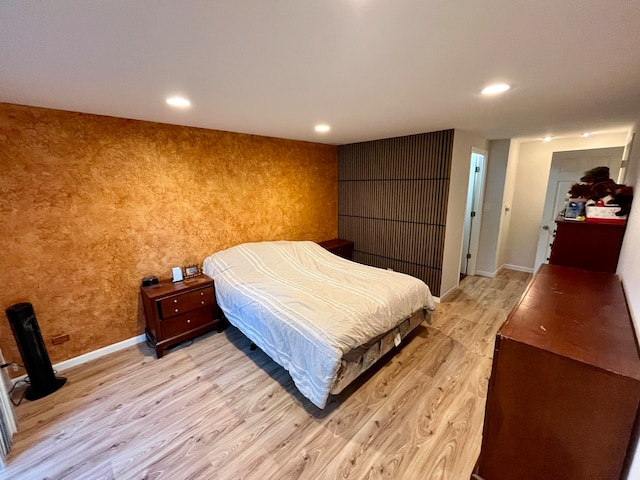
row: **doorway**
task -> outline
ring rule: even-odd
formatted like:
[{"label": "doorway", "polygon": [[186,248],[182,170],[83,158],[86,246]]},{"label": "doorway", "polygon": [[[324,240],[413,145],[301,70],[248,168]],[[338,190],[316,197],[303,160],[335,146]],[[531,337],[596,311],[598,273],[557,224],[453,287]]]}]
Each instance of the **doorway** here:
[{"label": "doorway", "polygon": [[487,152],[483,150],[472,148],[466,207],[465,216],[463,238],[463,246],[460,267],[460,277],[461,279],[468,275],[475,275],[476,271],[477,257],[483,202]]},{"label": "doorway", "polygon": [[551,166],[538,242],[534,267],[534,273],[538,270],[541,264],[548,262],[555,232],[555,225],[554,221],[563,208],[567,194],[573,183],[578,183],[586,170],[599,166],[608,166],[610,170],[610,176],[614,181],[618,178],[624,147],[612,147],[596,149],[559,152],[553,153]]}]

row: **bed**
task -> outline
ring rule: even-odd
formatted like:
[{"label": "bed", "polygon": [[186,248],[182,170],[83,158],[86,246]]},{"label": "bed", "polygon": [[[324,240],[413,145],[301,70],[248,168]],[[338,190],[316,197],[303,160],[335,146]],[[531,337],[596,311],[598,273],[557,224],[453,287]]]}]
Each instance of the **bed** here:
[{"label": "bed", "polygon": [[330,394],[337,394],[425,320],[429,321],[435,306],[429,287],[419,279],[400,273],[359,264],[339,257],[310,241],[274,241],[242,244],[213,254],[203,262],[203,272],[214,279],[217,303],[229,321],[276,362],[288,371],[300,392],[319,408],[324,408]]}]

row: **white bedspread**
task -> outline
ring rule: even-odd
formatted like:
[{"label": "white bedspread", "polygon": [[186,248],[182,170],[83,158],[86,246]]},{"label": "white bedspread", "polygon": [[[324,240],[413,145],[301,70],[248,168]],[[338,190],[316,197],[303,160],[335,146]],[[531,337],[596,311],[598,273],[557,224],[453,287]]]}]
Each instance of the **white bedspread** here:
[{"label": "white bedspread", "polygon": [[217,302],[227,319],[274,360],[288,370],[300,392],[320,408],[324,408],[343,354],[390,330],[414,312],[424,308],[432,311],[435,307],[428,285],[418,279],[404,274],[362,265],[336,256],[315,243],[308,241],[298,242],[279,241],[242,244],[213,254],[204,261],[203,272],[214,279]]}]

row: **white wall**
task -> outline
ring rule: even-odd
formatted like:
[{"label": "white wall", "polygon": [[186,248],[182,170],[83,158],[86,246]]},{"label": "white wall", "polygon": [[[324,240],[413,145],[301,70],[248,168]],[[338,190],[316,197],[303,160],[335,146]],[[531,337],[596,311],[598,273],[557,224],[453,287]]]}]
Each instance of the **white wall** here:
[{"label": "white wall", "polygon": [[[640,338],[640,212],[640,202],[639,198],[640,180],[640,134],[637,134],[629,151],[627,176],[625,183],[634,186],[634,204],[628,218],[626,230],[619,260],[617,272],[621,279],[626,295],[630,313],[636,330],[636,338]],[[640,442],[639,440],[631,468],[627,479],[640,479]],[[634,127],[634,132],[640,132],[640,118]]]},{"label": "white wall", "polygon": [[519,142],[508,139],[490,141],[489,162],[479,246],[477,274],[492,277],[496,275],[505,264],[505,254],[510,223],[513,198],[519,151]]},{"label": "white wall", "polygon": [[484,150],[488,150],[489,142],[485,139],[475,134],[460,130],[455,130],[452,154],[452,159],[446,220],[445,241],[442,268],[442,274],[440,298],[443,298],[457,287],[459,282],[460,262],[462,251],[464,224],[471,154],[473,147]]},{"label": "white wall", "polygon": [[550,142],[539,141],[525,142],[520,143],[520,147],[515,175],[514,191],[510,221],[503,262],[511,267],[533,272],[536,251],[552,157],[555,152],[621,146],[625,146],[628,138],[627,133],[612,134],[591,135],[587,138],[554,139]]},{"label": "white wall", "polygon": [[499,270],[508,263],[506,262],[507,255],[508,239],[510,228],[511,220],[513,213],[513,201],[515,193],[515,189],[516,179],[519,161],[520,149],[520,143],[516,141],[512,140],[510,145],[505,184],[505,190],[503,198],[503,220],[501,224],[498,241],[497,253],[497,265]]},{"label": "white wall", "polygon": [[477,255],[476,274],[493,277],[497,271],[498,240],[504,211],[502,207],[510,145],[511,141],[508,139],[491,141],[489,145],[489,152],[485,186],[485,191],[479,243]]}]

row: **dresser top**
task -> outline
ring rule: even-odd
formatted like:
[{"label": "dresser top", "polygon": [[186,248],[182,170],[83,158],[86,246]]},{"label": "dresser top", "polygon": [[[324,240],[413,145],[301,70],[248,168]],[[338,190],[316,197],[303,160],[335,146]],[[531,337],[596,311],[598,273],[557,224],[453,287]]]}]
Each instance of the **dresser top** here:
[{"label": "dresser top", "polygon": [[569,220],[562,217],[556,217],[555,223],[564,227],[562,228],[568,228],[565,226],[570,226],[569,228],[579,229],[583,232],[589,230],[601,229],[606,231],[619,230],[626,230],[626,222],[622,221],[618,222],[608,222],[586,221]]},{"label": "dresser top", "polygon": [[640,360],[634,330],[620,281],[617,275],[554,265],[543,264],[520,301],[499,330],[498,335],[618,374],[640,380]]},{"label": "dresser top", "polygon": [[173,282],[170,280],[161,280],[158,284],[149,286],[141,287],[141,289],[147,297],[153,300],[159,297],[170,295],[174,293],[184,293],[193,290],[211,285],[213,280],[206,275],[202,274],[195,277],[182,280],[178,282]]}]

